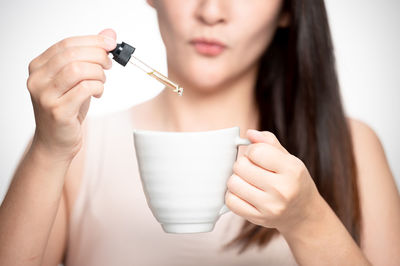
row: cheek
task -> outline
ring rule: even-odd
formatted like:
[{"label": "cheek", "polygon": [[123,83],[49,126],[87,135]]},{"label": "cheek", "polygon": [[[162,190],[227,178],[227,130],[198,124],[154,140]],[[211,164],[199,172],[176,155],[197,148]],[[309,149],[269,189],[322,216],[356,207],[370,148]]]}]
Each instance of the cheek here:
[{"label": "cheek", "polygon": [[257,14],[252,18],[247,18],[249,21],[245,24],[237,24],[236,26],[237,30],[238,44],[234,52],[236,54],[232,55],[239,60],[244,67],[251,65],[257,62],[260,57],[269,46],[275,34],[278,24],[279,9],[274,8],[268,13]]},{"label": "cheek", "polygon": [[156,1],[156,7],[158,22],[159,27],[161,36],[166,48],[167,52],[171,54],[178,54],[182,48],[183,42],[187,41],[188,34],[193,26],[193,18],[190,16],[193,12],[193,6],[195,3],[191,1],[185,2],[185,4],[182,4],[181,0],[167,0],[161,1]]}]

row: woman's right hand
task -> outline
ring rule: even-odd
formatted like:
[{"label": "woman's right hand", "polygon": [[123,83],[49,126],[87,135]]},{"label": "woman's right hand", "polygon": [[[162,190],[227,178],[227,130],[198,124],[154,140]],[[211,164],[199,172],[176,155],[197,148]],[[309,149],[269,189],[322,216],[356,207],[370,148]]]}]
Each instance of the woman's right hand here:
[{"label": "woman's right hand", "polygon": [[112,63],[107,53],[116,47],[116,33],[112,30],[105,30],[97,35],[67,38],[53,45],[29,64],[29,75],[27,86],[31,96],[35,115],[36,127],[35,133],[32,143],[32,147],[36,147],[50,155],[59,159],[72,160],[82,146],[82,125],[88,110],[91,96],[101,97],[106,79],[104,69],[111,69]]}]

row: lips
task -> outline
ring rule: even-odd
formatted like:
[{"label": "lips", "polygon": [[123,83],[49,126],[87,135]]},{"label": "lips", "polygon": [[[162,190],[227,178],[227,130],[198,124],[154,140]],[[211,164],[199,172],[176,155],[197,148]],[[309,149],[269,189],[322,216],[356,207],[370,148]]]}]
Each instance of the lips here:
[{"label": "lips", "polygon": [[202,55],[209,56],[216,56],[220,54],[227,48],[225,44],[217,40],[201,38],[196,38],[191,41],[190,42],[198,53]]}]

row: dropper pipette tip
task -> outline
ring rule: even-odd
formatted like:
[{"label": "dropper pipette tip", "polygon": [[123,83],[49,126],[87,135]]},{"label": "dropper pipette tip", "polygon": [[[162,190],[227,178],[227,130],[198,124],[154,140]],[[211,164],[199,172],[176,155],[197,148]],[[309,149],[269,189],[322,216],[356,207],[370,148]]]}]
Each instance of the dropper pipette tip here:
[{"label": "dropper pipette tip", "polygon": [[176,87],[173,91],[177,93],[178,93],[179,96],[182,96],[183,95],[183,91],[184,89],[183,88],[178,86],[179,87]]}]

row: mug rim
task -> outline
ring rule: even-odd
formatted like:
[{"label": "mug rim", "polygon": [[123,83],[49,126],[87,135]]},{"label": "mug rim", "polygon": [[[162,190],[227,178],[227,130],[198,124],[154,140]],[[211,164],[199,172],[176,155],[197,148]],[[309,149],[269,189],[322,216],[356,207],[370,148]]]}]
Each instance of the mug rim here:
[{"label": "mug rim", "polygon": [[143,135],[179,135],[183,134],[188,135],[195,135],[208,133],[211,134],[219,132],[227,132],[232,131],[238,129],[240,130],[239,126],[235,126],[233,127],[225,128],[213,130],[193,131],[164,131],[150,130],[134,129],[133,131],[134,135],[138,135],[136,134]]}]

